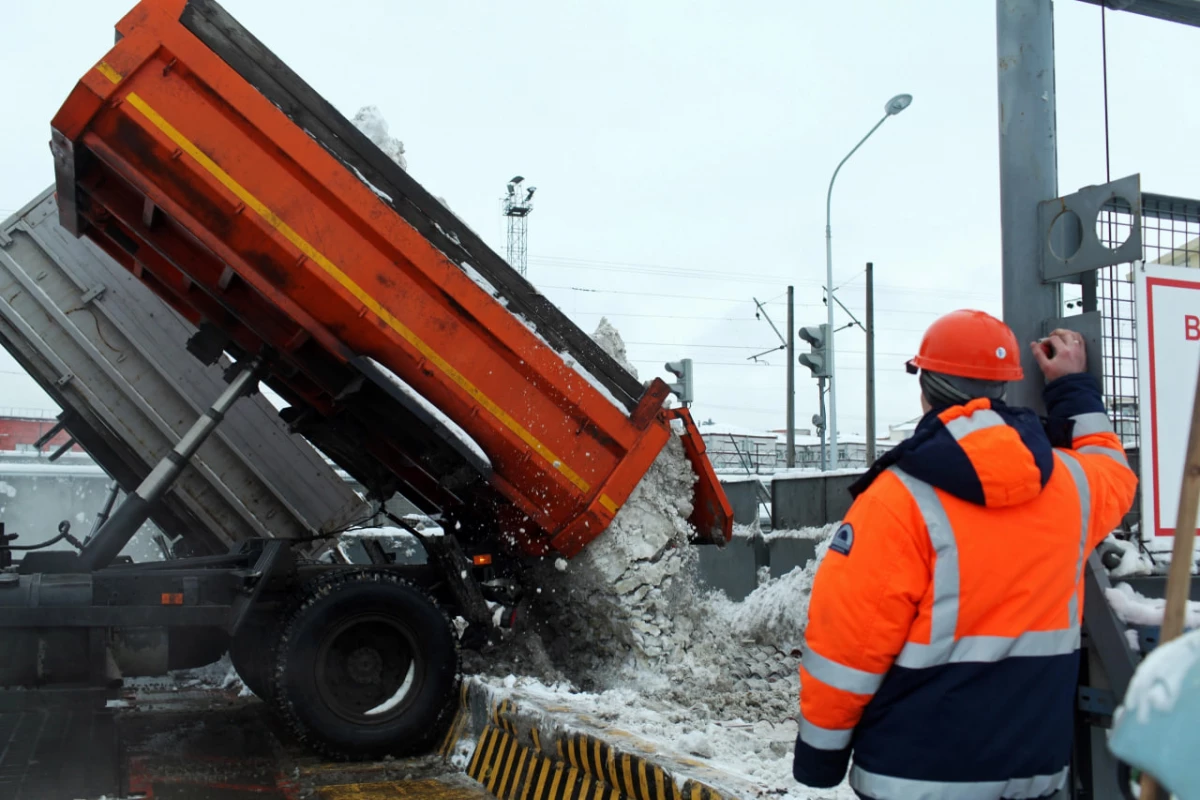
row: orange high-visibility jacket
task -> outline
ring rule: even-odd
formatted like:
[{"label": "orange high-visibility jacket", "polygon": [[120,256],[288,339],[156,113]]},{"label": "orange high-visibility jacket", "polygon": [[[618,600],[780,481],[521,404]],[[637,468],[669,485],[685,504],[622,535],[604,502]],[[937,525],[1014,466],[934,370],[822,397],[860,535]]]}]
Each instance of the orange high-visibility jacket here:
[{"label": "orange high-visibility jacket", "polygon": [[815,579],[800,671],[800,727],[793,766],[796,779],[811,786],[834,786],[843,779],[853,751],[852,788],[873,800],[1033,798],[1050,794],[1063,784],[1069,760],[1080,642],[1084,559],[1130,509],[1137,482],[1104,410],[1096,382],[1088,375],[1071,375],[1051,383],[1045,392],[1050,419],[1044,424],[1033,412],[982,399],[926,415],[912,438],[886,456],[857,488],[861,492],[830,544]]}]

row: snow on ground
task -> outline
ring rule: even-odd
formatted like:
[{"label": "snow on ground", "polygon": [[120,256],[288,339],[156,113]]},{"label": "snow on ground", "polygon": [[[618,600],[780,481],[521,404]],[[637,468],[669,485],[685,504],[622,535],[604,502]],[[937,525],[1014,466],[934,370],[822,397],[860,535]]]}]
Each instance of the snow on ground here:
[{"label": "snow on ground", "polygon": [[[679,755],[698,759],[732,777],[760,786],[760,797],[776,797],[782,800],[853,800],[856,796],[846,783],[834,789],[811,789],[798,784],[792,776],[792,754],[798,726],[793,719],[775,720],[725,713],[723,709],[712,707],[699,697],[692,705],[674,704],[646,694],[630,685],[599,692],[580,692],[564,684],[547,684],[532,678],[517,678],[507,688],[520,704],[523,697],[541,706],[569,706],[572,712],[587,716],[603,724],[632,733],[644,740]],[[504,687],[506,682],[497,680],[497,687]]]},{"label": "snow on ground", "polygon": [[1117,712],[1117,721],[1122,713],[1134,713],[1139,723],[1147,724],[1154,711],[1165,713],[1172,711],[1181,693],[1184,681],[1189,671],[1200,664],[1200,629],[1155,648],[1138,667],[1131,681],[1121,708]]},{"label": "snow on ground", "polygon": [[205,689],[238,690],[240,696],[244,697],[253,695],[242,683],[226,652],[221,659],[208,665],[191,669],[174,670],[163,676],[151,676],[124,679],[124,687],[132,689],[169,687],[176,691],[190,689]]},{"label": "snow on ground", "polygon": [[[1145,597],[1132,588],[1128,583],[1122,583],[1105,591],[1110,605],[1119,618],[1127,624],[1153,626],[1161,625],[1165,608],[1166,599]],[[1189,600],[1185,618],[1185,628],[1200,628],[1200,602]]]}]

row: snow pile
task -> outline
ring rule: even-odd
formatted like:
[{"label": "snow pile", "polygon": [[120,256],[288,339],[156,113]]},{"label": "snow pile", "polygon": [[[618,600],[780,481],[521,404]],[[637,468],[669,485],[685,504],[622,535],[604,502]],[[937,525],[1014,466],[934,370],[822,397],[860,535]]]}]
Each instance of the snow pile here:
[{"label": "snow pile", "polygon": [[1136,543],[1120,539],[1110,534],[1106,539],[1104,543],[1121,554],[1121,562],[1109,572],[1110,577],[1117,578],[1152,574],[1155,570],[1156,565],[1150,557],[1140,549]]},{"label": "snow pile", "polygon": [[627,357],[625,344],[618,330],[608,321],[606,317],[602,317],[592,337],[602,349],[635,378],[639,377],[638,372]]},{"label": "snow pile", "polygon": [[382,115],[378,107],[374,105],[368,105],[359,109],[352,120],[353,124],[377,146],[382,152],[403,169],[407,170],[407,164],[404,156],[405,150],[403,142],[390,135],[388,123]]},{"label": "snow pile", "polygon": [[798,659],[813,577],[828,542],[818,545],[816,560],[773,581],[768,578],[744,601],[735,604],[722,593],[702,589],[697,577],[698,549],[687,544],[694,474],[675,435],[607,530],[570,563],[547,559],[533,568],[528,579],[537,587],[527,618],[529,629],[503,645],[497,653],[487,653],[473,670],[501,684],[510,672],[540,680],[543,684],[593,692],[632,691],[642,698],[714,719],[783,722],[794,717],[798,693]]},{"label": "snow pile", "polygon": [[688,618],[673,619],[674,612],[688,603],[694,590],[691,576],[685,573],[697,558],[694,548],[686,546],[690,530],[686,519],[692,511],[690,496],[696,479],[679,438],[673,435],[607,530],[562,570],[549,563],[536,566],[532,576],[539,589],[534,616],[542,621],[542,635],[550,659],[572,673],[551,676],[572,679],[586,686],[609,682],[612,669],[634,668],[663,655],[671,628],[690,628]]},{"label": "snow pile", "polygon": [[[1162,624],[1166,600],[1159,598],[1146,598],[1135,590],[1126,582],[1106,590],[1106,598],[1116,614],[1126,624],[1135,625],[1158,626]],[[1185,617],[1185,628],[1200,628],[1200,602],[1188,601]]]},{"label": "snow pile", "polygon": [[807,611],[817,564],[822,560],[831,540],[827,538],[818,544],[815,557],[806,567],[798,567],[777,579],[764,582],[740,603],[731,603],[728,620],[735,636],[762,645],[773,645],[790,653],[802,646],[802,634],[807,622]]},{"label": "snow pile", "polygon": [[1133,713],[1140,724],[1148,723],[1153,712],[1171,713],[1183,690],[1185,680],[1189,672],[1200,667],[1200,629],[1155,648],[1138,667],[1131,681],[1121,708],[1117,710],[1116,722],[1123,713]]}]

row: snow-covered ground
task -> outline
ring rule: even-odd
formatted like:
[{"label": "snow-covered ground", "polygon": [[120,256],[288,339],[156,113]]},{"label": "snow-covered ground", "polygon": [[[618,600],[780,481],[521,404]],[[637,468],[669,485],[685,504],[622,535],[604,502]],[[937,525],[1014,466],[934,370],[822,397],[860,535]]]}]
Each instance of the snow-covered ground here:
[{"label": "snow-covered ground", "polygon": [[[542,706],[567,706],[575,713],[585,715],[606,725],[629,732],[667,752],[699,760],[733,778],[759,787],[759,797],[775,797],[787,800],[852,800],[856,796],[846,783],[834,789],[810,789],[797,783],[791,774],[792,754],[797,733],[796,722],[791,719],[777,720],[750,714],[729,713],[721,707],[714,707],[701,697],[691,705],[665,701],[634,686],[625,686],[598,692],[581,692],[565,684],[546,684],[534,678],[511,678],[495,681],[497,689],[507,688],[517,699],[528,698]],[[778,687],[778,691],[787,693],[788,688]]]},{"label": "snow-covered ground", "polygon": [[[248,697],[254,695],[242,682],[231,662],[229,655],[225,654],[221,659],[206,666],[190,669],[174,670],[164,676],[129,678],[125,678],[123,682],[124,688],[133,690],[144,689],[159,689],[168,688],[174,691],[193,689],[203,689],[236,690],[241,697]],[[119,704],[124,701],[111,701]]]}]

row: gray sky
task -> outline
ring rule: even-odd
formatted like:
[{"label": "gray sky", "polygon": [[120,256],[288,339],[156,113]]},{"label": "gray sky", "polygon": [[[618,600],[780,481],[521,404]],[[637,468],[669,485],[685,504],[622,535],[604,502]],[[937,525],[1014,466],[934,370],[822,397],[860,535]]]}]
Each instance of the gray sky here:
[{"label": "gray sky", "polygon": [[[759,428],[783,428],[785,358],[774,353],[763,367],[748,364],[746,356],[779,343],[766,322],[755,320],[752,296],[762,300],[782,330],[786,285],[796,284],[798,326],[823,322],[824,196],[833,167],[877,120],[892,94],[913,93],[913,107],[886,124],[840,173],[833,197],[834,270],[842,301],[857,312],[863,307],[861,270],[868,259],[876,263],[880,429],[918,414],[915,383],[902,372],[926,325],[940,313],[964,306],[1000,313],[995,4],[986,0],[681,2],[390,2],[386,0],[223,0],[230,11],[348,117],[365,104],[377,104],[406,148],[409,171],[503,253],[504,229],[498,203],[508,177],[520,173],[539,189],[530,225],[530,278],[589,333],[605,313],[622,333],[642,378],[662,373],[662,362],[690,355],[696,362],[697,415]],[[112,25],[130,8],[131,0],[5,1],[5,107],[0,137],[0,209],[9,214],[53,181],[48,122],[77,80],[112,44]],[[1200,111],[1189,88],[1200,31],[1126,14],[1107,15],[1112,176],[1141,172],[1145,190],[1190,196],[1200,195],[1200,162],[1194,154]],[[1056,14],[1060,189],[1062,194],[1105,179],[1099,8],[1070,0],[1058,0]],[[840,428],[845,434],[864,429],[864,336],[849,329],[838,335]],[[53,406],[6,354],[0,352],[0,406]],[[798,420],[803,426],[816,409],[816,382],[797,369]]]}]

